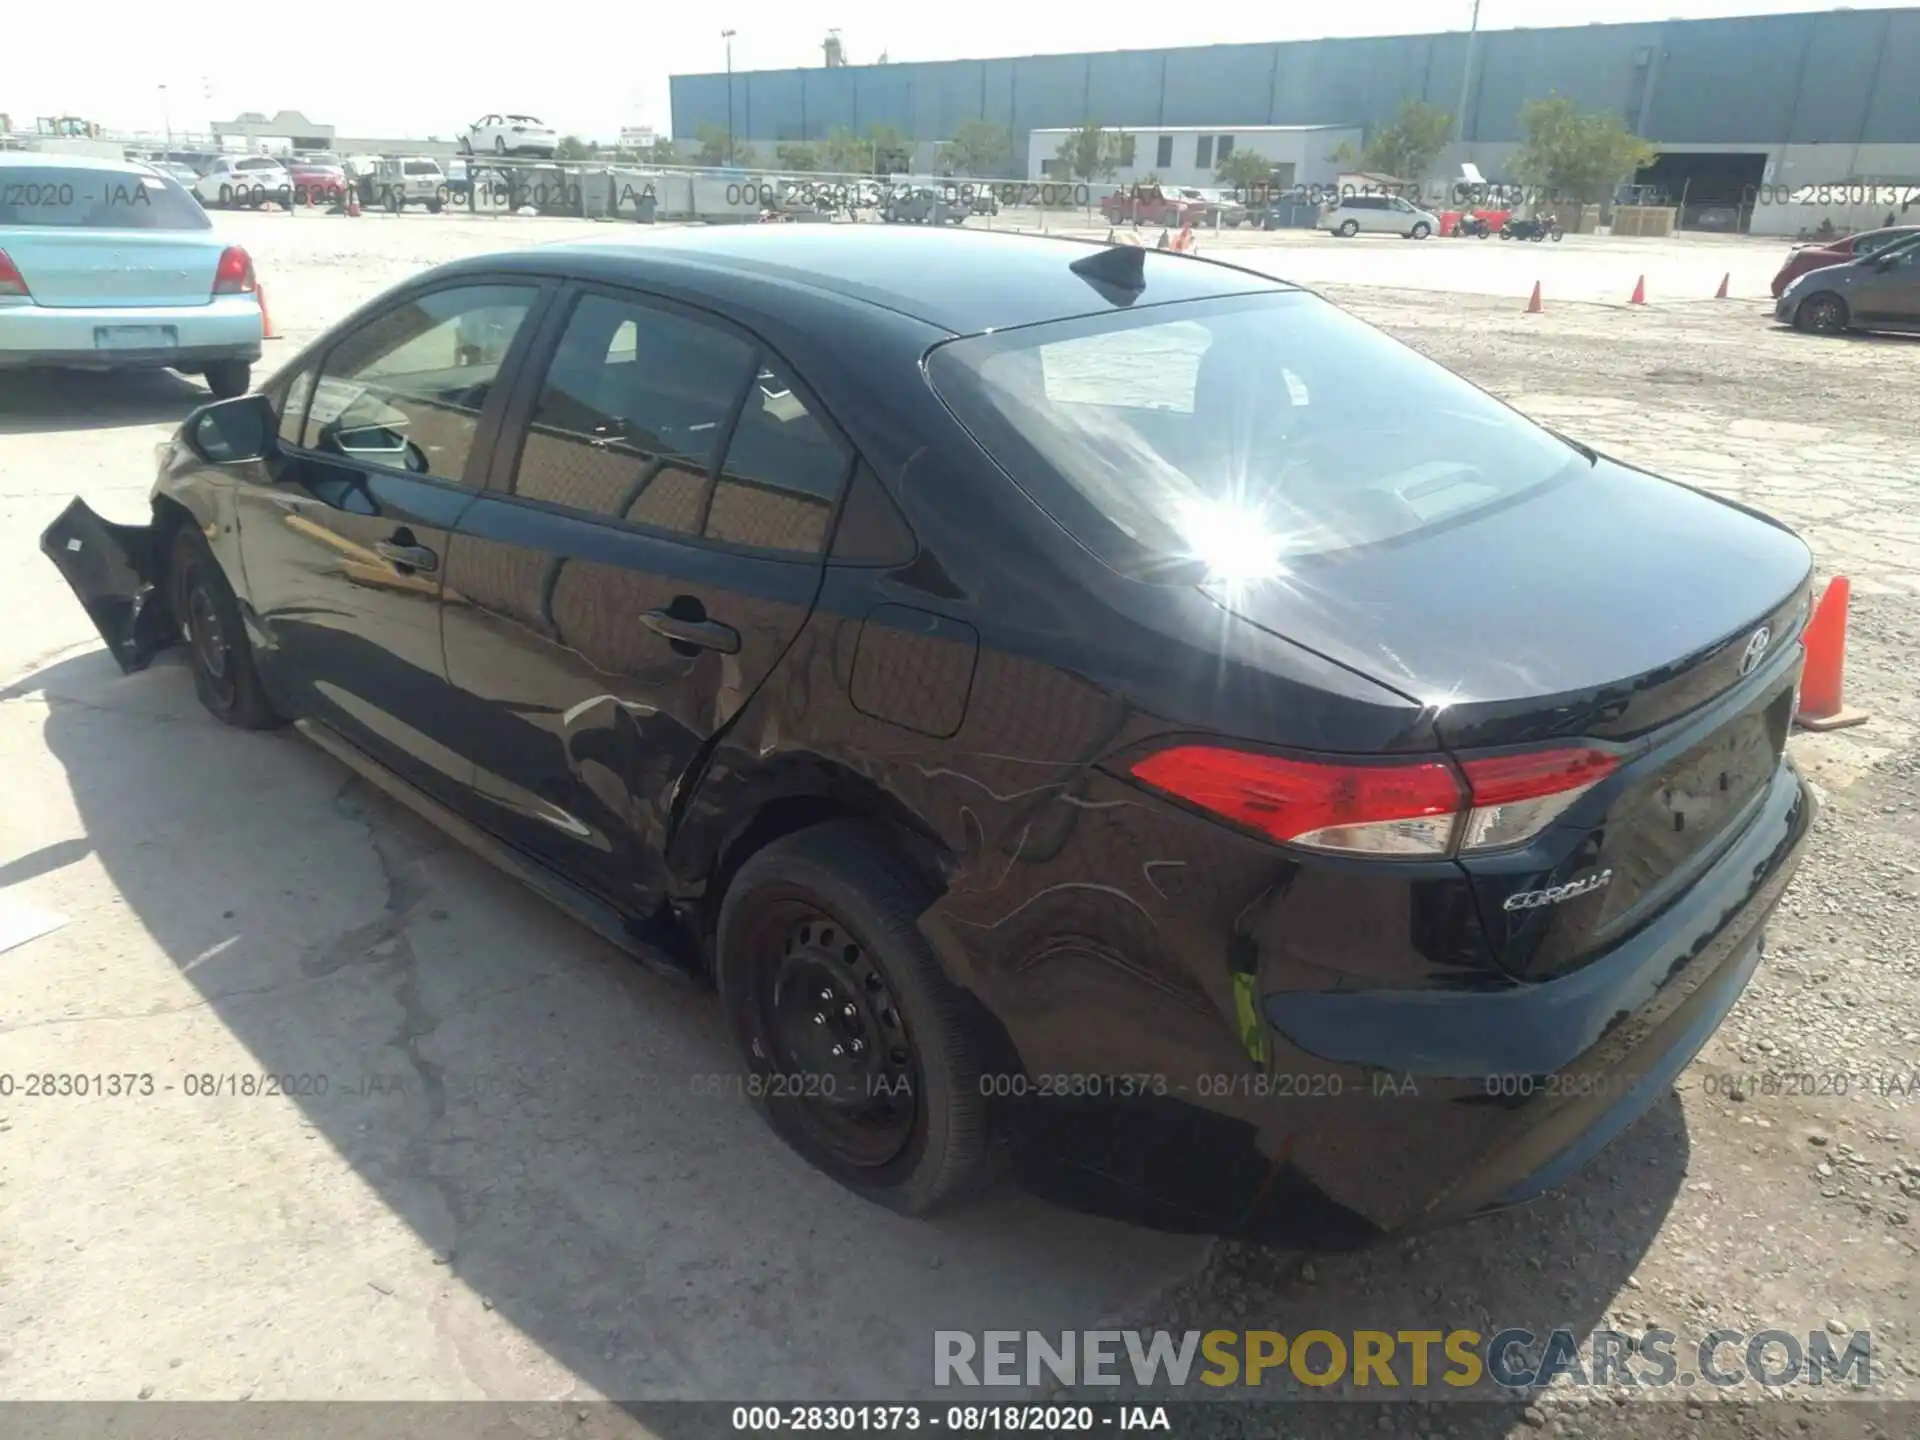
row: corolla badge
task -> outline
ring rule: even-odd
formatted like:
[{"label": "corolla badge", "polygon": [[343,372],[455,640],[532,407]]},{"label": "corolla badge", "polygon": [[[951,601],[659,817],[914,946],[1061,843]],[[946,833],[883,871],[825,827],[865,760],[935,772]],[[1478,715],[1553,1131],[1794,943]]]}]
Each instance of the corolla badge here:
[{"label": "corolla badge", "polygon": [[1761,661],[1769,648],[1771,640],[1771,631],[1769,626],[1764,625],[1755,631],[1748,641],[1740,661],[1739,674],[1744,676],[1750,673]]},{"label": "corolla badge", "polygon": [[1517,893],[1507,898],[1502,909],[1511,912],[1533,909],[1555,904],[1590,893],[1611,883],[1612,871],[1607,869],[1568,883],[1544,889]]}]

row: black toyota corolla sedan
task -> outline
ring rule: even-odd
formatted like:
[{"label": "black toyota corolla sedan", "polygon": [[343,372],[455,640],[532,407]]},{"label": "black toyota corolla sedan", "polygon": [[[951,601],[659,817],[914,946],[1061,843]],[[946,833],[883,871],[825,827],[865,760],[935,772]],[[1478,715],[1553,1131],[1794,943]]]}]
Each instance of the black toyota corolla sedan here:
[{"label": "black toyota corolla sedan", "polygon": [[1612,460],[1542,427],[1312,294],[1250,271],[1176,254],[943,229],[815,226],[627,235],[469,259],[425,273],[344,319],[256,393],[196,411],[165,450],[148,526],[109,525],[76,500],[43,539],[128,671],[179,639],[212,714],[242,728],[293,722],[308,738],[621,944],[666,946],[712,979],[742,1053],[743,1087],[793,1149],[861,1195],[914,1214],[956,1201],[1005,1169],[1063,1202],[1160,1226],[1340,1245],[1526,1200],[1565,1180],[1661,1096],[1740,995],[1814,814],[1786,751],[1810,592],[1808,548],[1768,518]]}]

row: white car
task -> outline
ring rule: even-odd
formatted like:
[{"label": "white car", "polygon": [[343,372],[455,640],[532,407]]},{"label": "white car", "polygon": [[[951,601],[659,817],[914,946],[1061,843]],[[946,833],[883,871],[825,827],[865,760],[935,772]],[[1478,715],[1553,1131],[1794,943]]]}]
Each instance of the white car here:
[{"label": "white car", "polygon": [[461,139],[462,149],[469,154],[481,153],[535,155],[551,158],[557,150],[558,138],[555,132],[534,116],[490,114],[473,123]]},{"label": "white car", "polygon": [[293,190],[291,175],[280,160],[270,156],[243,155],[218,157],[193,185],[193,192],[203,205],[225,207],[243,206],[256,207],[269,200],[288,208],[292,204]]},{"label": "white car", "polygon": [[1322,206],[1317,227],[1348,238],[1364,233],[1387,233],[1414,239],[1425,239],[1439,231],[1439,218],[1398,196],[1350,194]]}]

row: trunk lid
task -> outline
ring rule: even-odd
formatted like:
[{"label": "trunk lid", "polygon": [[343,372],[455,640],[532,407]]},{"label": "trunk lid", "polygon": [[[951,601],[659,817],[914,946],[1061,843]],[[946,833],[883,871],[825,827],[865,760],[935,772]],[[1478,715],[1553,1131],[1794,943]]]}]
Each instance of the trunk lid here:
[{"label": "trunk lid", "polygon": [[1798,635],[1807,615],[1811,564],[1804,542],[1774,521],[1679,485],[1597,457],[1589,474],[1528,491],[1511,502],[1386,543],[1300,561],[1286,583],[1214,595],[1241,616],[1434,707],[1437,735],[1454,757],[1586,745],[1608,752],[1616,767],[1545,829],[1517,848],[1462,857],[1495,955],[1509,972],[1539,979],[1580,965],[1669,904],[1735,835],[1781,762],[1799,668]]},{"label": "trunk lid", "polygon": [[112,230],[19,228],[0,232],[0,242],[20,272],[36,304],[51,308],[195,306],[209,304],[223,244],[209,232],[188,233],[148,230]]}]

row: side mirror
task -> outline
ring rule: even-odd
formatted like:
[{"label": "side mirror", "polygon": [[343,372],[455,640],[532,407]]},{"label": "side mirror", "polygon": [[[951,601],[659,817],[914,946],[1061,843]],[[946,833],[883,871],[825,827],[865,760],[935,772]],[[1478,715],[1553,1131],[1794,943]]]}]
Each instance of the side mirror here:
[{"label": "side mirror", "polygon": [[1884,272],[1892,269],[1900,264],[1901,256],[1882,253],[1873,257],[1871,261],[1872,266],[1875,270]]},{"label": "side mirror", "polygon": [[250,394],[209,404],[192,413],[183,426],[183,438],[190,449],[201,459],[216,465],[244,463],[264,458],[272,448],[277,422],[266,396]]}]

